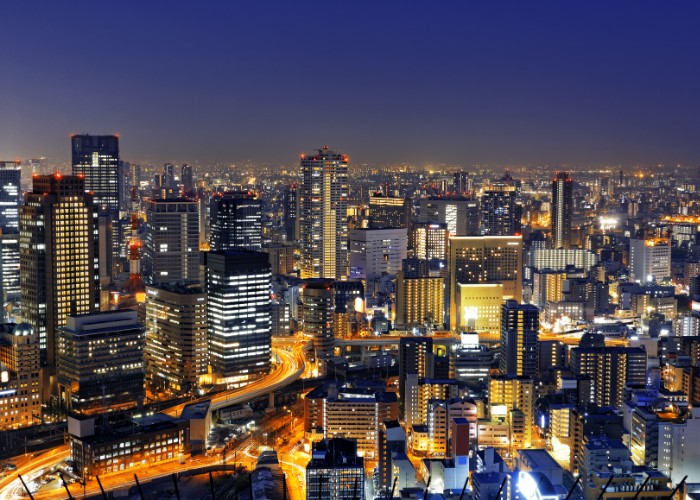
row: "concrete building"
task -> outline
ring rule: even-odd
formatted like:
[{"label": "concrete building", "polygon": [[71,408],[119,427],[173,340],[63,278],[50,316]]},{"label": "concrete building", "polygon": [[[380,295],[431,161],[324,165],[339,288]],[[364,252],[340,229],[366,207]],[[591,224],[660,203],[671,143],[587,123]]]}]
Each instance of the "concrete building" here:
[{"label": "concrete building", "polygon": [[0,328],[0,430],[6,431],[12,429],[29,426],[41,421],[42,407],[41,403],[39,338],[30,325],[5,323]]},{"label": "concrete building", "polygon": [[198,202],[180,198],[171,198],[167,199],[150,199],[145,202],[146,217],[144,250],[142,264],[143,275],[145,283],[155,285],[183,281],[195,281],[200,279],[199,245],[200,238]]},{"label": "concrete building", "polygon": [[632,279],[636,281],[644,283],[650,281],[662,281],[671,278],[671,248],[670,241],[662,238],[650,238],[648,239],[630,239],[629,254],[629,265]]},{"label": "concrete building", "polygon": [[420,203],[419,222],[424,223],[438,223],[445,224],[450,236],[465,236],[478,234],[479,220],[479,206],[477,200],[460,196],[448,196],[446,197],[435,197],[421,198]]},{"label": "concrete building", "polygon": [[397,197],[393,196],[385,196],[379,193],[374,193],[369,199],[369,228],[374,229],[401,228],[407,230],[411,224],[411,208],[412,203],[410,198]]},{"label": "concrete building", "polygon": [[504,286],[500,283],[483,283],[467,284],[457,283],[456,306],[457,317],[456,324],[456,330],[479,333],[482,340],[495,340],[500,338],[502,305],[504,297]]},{"label": "concrete building", "polygon": [[509,444],[513,450],[532,447],[532,429],[535,395],[535,387],[534,380],[529,377],[506,375],[491,377],[489,381],[489,414],[492,421],[507,423],[510,431]]},{"label": "concrete building", "polygon": [[401,270],[402,260],[407,257],[407,234],[405,229],[350,229],[348,242],[349,252],[350,278],[366,280],[368,284],[379,279],[383,275],[395,275]]},{"label": "concrete building", "polygon": [[153,393],[165,392],[173,397],[194,393],[199,384],[199,377],[207,372],[208,364],[207,319],[207,296],[201,285],[170,284],[172,285],[150,286],[146,288],[146,332],[145,359],[147,384]]},{"label": "concrete building", "polygon": [[419,222],[413,224],[410,231],[409,245],[412,250],[412,256],[417,259],[428,260],[436,259],[443,260],[447,259],[447,253],[449,238],[449,232],[446,223],[426,222]]},{"label": "concrete building", "polygon": [[306,281],[301,291],[302,313],[302,327],[304,334],[311,338],[319,374],[326,374],[327,364],[333,354],[335,342],[334,333],[335,303],[335,293],[333,287],[333,280],[319,278]]},{"label": "concrete building", "polygon": [[552,183],[552,240],[554,249],[569,249],[571,245],[572,234],[573,192],[573,182],[568,173],[563,171],[557,173],[555,178]]},{"label": "concrete building", "polygon": [[507,300],[502,306],[501,315],[500,360],[500,369],[503,374],[510,375],[535,377],[538,373],[538,363],[539,355],[538,348],[539,320],[539,310],[535,306],[528,304],[519,304],[513,300]]},{"label": "concrete building", "polygon": [[327,439],[314,444],[310,461],[306,467],[306,500],[314,500],[321,498],[331,500],[365,500],[365,494],[364,483],[365,479],[363,458],[357,454],[357,444],[353,440],[336,438],[337,439]]},{"label": "concrete building", "polygon": [[145,327],[137,321],[137,311],[123,310],[68,316],[66,324],[58,333],[57,375],[60,400],[68,410],[83,414],[102,413],[109,410],[122,409],[141,405],[145,397],[144,366]]},{"label": "concrete building", "polygon": [[395,321],[397,329],[411,329],[415,327],[421,327],[428,323],[442,328],[444,323],[445,300],[445,279],[440,277],[418,277],[414,278],[406,277],[404,271],[398,271],[396,281],[396,314]]},{"label": "concrete building", "polygon": [[210,245],[212,250],[219,250],[240,249],[255,251],[262,251],[262,210],[261,201],[254,192],[226,192],[221,195],[212,197],[210,204]]}]

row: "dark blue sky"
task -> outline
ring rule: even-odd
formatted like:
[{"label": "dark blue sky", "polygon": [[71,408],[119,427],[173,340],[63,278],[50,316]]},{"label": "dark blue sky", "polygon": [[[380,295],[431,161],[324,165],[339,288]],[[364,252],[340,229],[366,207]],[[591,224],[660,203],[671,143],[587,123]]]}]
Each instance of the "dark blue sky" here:
[{"label": "dark blue sky", "polygon": [[625,165],[660,163],[700,164],[700,108],[700,4],[696,2],[586,1],[450,2],[332,1],[186,2],[55,2],[3,2],[0,11],[3,25],[0,46],[0,159],[41,155],[67,160],[70,132],[121,133],[123,158],[141,161],[242,161],[294,163],[299,153],[327,143],[346,152],[355,164],[389,162],[512,165],[520,164]]}]

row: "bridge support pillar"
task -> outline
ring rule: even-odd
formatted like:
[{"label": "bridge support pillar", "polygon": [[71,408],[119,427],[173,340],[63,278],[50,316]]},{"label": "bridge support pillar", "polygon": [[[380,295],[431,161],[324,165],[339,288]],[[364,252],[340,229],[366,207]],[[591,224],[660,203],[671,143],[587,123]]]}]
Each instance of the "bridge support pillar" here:
[{"label": "bridge support pillar", "polygon": [[273,410],[275,409],[275,396],[274,391],[269,393],[268,408],[268,409]]}]

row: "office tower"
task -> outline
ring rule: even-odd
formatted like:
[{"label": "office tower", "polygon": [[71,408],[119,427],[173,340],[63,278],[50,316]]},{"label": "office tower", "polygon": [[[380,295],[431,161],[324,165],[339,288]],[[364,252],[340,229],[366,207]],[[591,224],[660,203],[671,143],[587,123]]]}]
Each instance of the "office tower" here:
[{"label": "office tower", "polygon": [[571,246],[571,232],[573,205],[573,182],[567,172],[558,172],[552,184],[552,240],[554,249],[569,249]]},{"label": "office tower", "polygon": [[513,298],[518,302],[522,302],[522,238],[518,236],[483,236],[481,237],[454,237],[450,239],[450,245],[448,263],[450,308],[449,312],[450,330],[457,329],[458,314],[456,309],[458,304],[457,298],[458,284],[470,284],[499,283],[503,285],[503,299]]},{"label": "office tower", "polygon": [[285,237],[287,242],[296,242],[300,240],[299,218],[299,209],[298,184],[286,185],[283,192],[283,214]]},{"label": "office tower", "polygon": [[195,185],[194,186],[193,170],[192,166],[187,164],[183,164],[181,170],[181,179],[184,193],[193,193]]},{"label": "office tower", "polygon": [[397,275],[396,282],[396,316],[395,321],[397,329],[410,329],[428,324],[434,325],[438,328],[442,328],[444,323],[444,294],[445,279],[440,277],[406,277],[404,272],[400,271]]},{"label": "office tower", "polygon": [[299,247],[291,243],[272,243],[263,245],[262,251],[268,254],[271,266],[272,275],[288,275],[293,273],[296,267],[295,250]]},{"label": "office tower", "polygon": [[464,194],[472,190],[473,186],[473,182],[468,172],[454,172],[453,175],[452,191],[458,194]]},{"label": "office tower", "polygon": [[33,327],[38,336],[42,354],[42,362],[55,367],[55,339],[59,328],[65,325],[67,315],[91,313],[99,308],[99,288],[97,284],[99,272],[98,246],[95,236],[97,232],[97,210],[93,204],[91,195],[86,193],[84,178],[79,176],[65,176],[57,174],[35,176],[33,180],[33,191],[25,195],[25,203],[20,212],[20,278],[22,318]]},{"label": "office tower", "polygon": [[334,297],[334,307],[333,324],[335,337],[343,337],[353,333],[358,334],[361,327],[357,322],[357,313],[364,313],[365,288],[362,281],[358,280],[350,280],[348,281],[337,281],[333,283]]},{"label": "office tower", "polygon": [[529,304],[520,304],[514,300],[508,300],[502,305],[501,320],[500,361],[500,369],[503,374],[535,377],[538,372],[538,347],[539,313],[537,307]]},{"label": "office tower", "polygon": [[164,164],[163,182],[163,186],[169,189],[174,189],[176,184],[175,179],[175,165],[168,163]]},{"label": "office tower", "polygon": [[0,298],[4,302],[11,302],[18,301],[20,296],[19,277],[19,211],[21,199],[21,176],[22,168],[19,161],[0,161],[0,253],[2,294]]},{"label": "office tower", "polygon": [[500,339],[501,325],[501,308],[504,297],[504,287],[501,283],[467,284],[458,283],[456,297],[456,329],[465,332],[477,332],[482,341],[496,341]]},{"label": "office tower", "polygon": [[593,382],[593,391],[590,402],[595,403],[599,406],[613,406],[618,408],[622,407],[625,386],[628,384],[642,387],[646,386],[647,355],[644,349],[637,347],[605,347],[603,335],[598,334],[584,334],[578,347],[571,349],[570,356],[570,367],[576,377],[590,377]]},{"label": "office tower", "polygon": [[365,500],[364,481],[364,459],[357,454],[357,444],[352,440],[336,438],[334,439],[326,439],[313,444],[311,459],[306,467],[306,500],[315,500],[319,498],[326,500]]},{"label": "office tower", "polygon": [[369,199],[369,228],[374,229],[400,228],[407,229],[411,226],[411,199],[407,198],[390,196],[384,196],[380,193],[373,193]]},{"label": "office tower", "polygon": [[142,266],[143,275],[145,283],[155,285],[183,281],[195,281],[200,279],[199,256],[199,222],[198,203],[181,198],[174,199],[150,199],[145,202],[146,217],[144,251]]},{"label": "office tower", "polygon": [[66,319],[66,324],[60,328],[57,337],[57,375],[60,399],[69,411],[86,414],[101,413],[110,410],[124,409],[142,404],[145,396],[144,375],[144,355],[145,327],[137,321],[137,311],[123,310],[70,315]]},{"label": "office tower", "polygon": [[350,279],[362,279],[369,282],[376,280],[385,274],[394,276],[400,270],[402,261],[407,255],[407,231],[398,227],[398,229],[350,229],[348,239],[350,274]]},{"label": "office tower", "polygon": [[333,287],[333,280],[319,278],[309,280],[304,284],[301,292],[303,332],[311,338],[319,373],[320,376],[326,374],[327,364],[333,354],[335,342],[334,338],[335,294]]},{"label": "office tower", "polygon": [[659,281],[668,280],[671,276],[671,246],[669,240],[661,238],[649,238],[645,239],[630,239],[629,254],[629,266],[631,273],[631,278],[635,281],[640,282]]},{"label": "office tower", "polygon": [[4,395],[0,399],[0,430],[4,431],[32,425],[37,421],[41,423],[41,413],[40,360],[39,339],[30,325],[6,323],[0,326],[0,393]]},{"label": "office tower", "polygon": [[433,339],[430,337],[401,337],[399,345],[399,390],[400,404],[402,409],[404,408],[408,397],[406,393],[406,382],[407,376],[412,375],[418,378],[431,378],[433,374]]},{"label": "office tower", "polygon": [[521,230],[521,208],[518,203],[518,197],[515,184],[511,180],[504,178],[486,187],[480,200],[480,231],[482,235],[495,236],[509,236],[519,234]]},{"label": "office tower", "polygon": [[313,155],[303,155],[301,159],[302,181],[298,191],[299,201],[299,213],[301,244],[301,278],[329,278],[341,280],[348,276],[348,260],[347,239],[348,235],[347,214],[348,184],[348,157],[331,150],[325,146]]},{"label": "office tower", "polygon": [[449,233],[446,223],[437,223],[419,222],[412,225],[410,232],[410,238],[409,245],[413,252],[413,257],[418,259],[431,260],[436,259],[445,260],[447,256]]},{"label": "office tower", "polygon": [[260,252],[262,248],[262,217],[261,200],[252,192],[227,192],[222,195],[213,197],[210,202],[210,245],[212,250],[219,250],[240,249]]},{"label": "office tower", "polygon": [[526,448],[530,448],[532,443],[532,433],[535,396],[535,384],[532,378],[512,375],[492,376],[489,381],[489,414],[492,421],[502,421],[508,424],[510,433],[508,441],[512,450]]},{"label": "office tower", "polygon": [[207,296],[202,287],[198,285],[171,284],[173,285],[152,286],[146,287],[146,332],[145,355],[146,377],[149,387],[153,393],[167,393],[173,397],[195,393],[200,375],[207,373],[208,361],[207,322]]},{"label": "office tower", "polygon": [[242,385],[268,373],[270,365],[271,336],[271,273],[267,254],[244,250],[221,250],[202,253],[206,270],[207,312],[209,343],[209,362],[214,372],[230,385]]},{"label": "office tower", "polygon": [[123,184],[120,180],[119,157],[119,137],[112,135],[102,136],[80,135],[73,135],[71,139],[72,149],[72,175],[85,177],[85,191],[92,194],[94,204],[98,211],[109,213],[112,226],[112,254],[115,259],[119,257],[121,240],[118,224],[120,217],[120,188]]},{"label": "office tower", "polygon": [[426,223],[445,223],[450,236],[459,236],[474,235],[478,234],[479,216],[479,210],[477,200],[460,196],[451,196],[447,197],[434,197],[422,198],[420,201],[419,222]]}]

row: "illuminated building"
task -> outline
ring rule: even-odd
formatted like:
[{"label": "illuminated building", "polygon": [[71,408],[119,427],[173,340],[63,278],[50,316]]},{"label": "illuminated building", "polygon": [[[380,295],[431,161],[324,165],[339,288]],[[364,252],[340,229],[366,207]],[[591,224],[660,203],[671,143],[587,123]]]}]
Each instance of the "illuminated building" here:
[{"label": "illuminated building", "polygon": [[461,331],[476,332],[482,335],[483,339],[493,340],[500,338],[501,320],[501,308],[503,301],[503,284],[466,284],[458,283],[456,296],[457,304],[456,310],[457,314],[456,329]]},{"label": "illuminated building", "polygon": [[573,207],[573,182],[567,172],[558,172],[552,183],[552,240],[554,249],[569,249],[571,246],[571,231]]},{"label": "illuminated building", "polygon": [[218,250],[241,249],[256,251],[262,251],[262,212],[261,201],[253,192],[227,192],[220,196],[213,196],[209,204],[210,213],[210,244],[211,250]]},{"label": "illuminated building", "polygon": [[20,268],[19,245],[19,211],[21,199],[21,165],[19,161],[0,161],[0,252],[2,293],[0,297],[5,302],[11,302],[18,301],[20,297],[20,284],[19,279]]},{"label": "illuminated building", "polygon": [[593,391],[590,402],[595,403],[599,406],[613,406],[618,408],[622,407],[624,390],[626,385],[635,385],[644,387],[646,383],[647,354],[644,349],[636,347],[605,347],[602,334],[585,334],[577,347],[572,348],[570,352],[570,365],[575,377],[590,377],[593,382]]},{"label": "illuminated building", "polygon": [[411,225],[409,244],[413,252],[413,257],[417,259],[428,260],[436,259],[445,260],[447,256],[447,252],[449,237],[449,233],[446,223],[419,222]]},{"label": "illuminated building", "polygon": [[145,362],[147,383],[153,393],[166,392],[171,395],[192,394],[197,387],[199,376],[207,373],[208,359],[207,330],[207,295],[199,285],[172,284],[174,285],[147,286]]},{"label": "illuminated building", "polygon": [[299,216],[301,243],[301,278],[330,278],[340,280],[348,277],[348,250],[347,243],[348,237],[347,214],[348,188],[348,158],[324,146],[315,155],[302,155],[301,161],[302,181],[298,189],[299,203]]},{"label": "illuminated building", "polygon": [[40,379],[39,373],[40,367],[40,361],[38,337],[29,325],[5,323],[0,328],[0,430],[6,431],[12,429],[33,425],[36,420],[40,423],[42,414]]},{"label": "illuminated building", "polygon": [[511,298],[522,302],[522,238],[518,236],[484,236],[480,237],[451,237],[448,262],[449,276],[450,309],[449,316],[451,330],[457,329],[458,316],[457,311],[457,284],[474,284],[499,283],[503,285],[503,293],[504,299]]},{"label": "illuminated building", "polygon": [[398,476],[400,481],[400,474],[395,474],[394,469],[399,461],[407,453],[407,437],[405,431],[397,420],[390,420],[382,423],[379,434],[379,463],[378,467],[379,479],[379,489],[388,493],[391,489],[394,482],[394,478]]},{"label": "illuminated building", "polygon": [[228,384],[240,385],[267,374],[270,367],[271,339],[271,274],[267,253],[242,250],[203,252],[206,274],[207,312],[209,351],[209,362],[216,375],[223,378]]},{"label": "illuminated building", "polygon": [[369,199],[369,228],[374,229],[401,228],[405,230],[409,228],[411,224],[411,199],[407,198],[388,196],[384,196],[379,193],[374,193]]},{"label": "illuminated building", "polygon": [[531,303],[542,308],[549,302],[560,302],[563,300],[564,286],[564,282],[567,278],[567,274],[563,272],[548,270],[538,270],[533,273],[533,290]]},{"label": "illuminated building", "polygon": [[[427,421],[429,436],[429,451],[433,457],[455,457],[451,452],[451,445],[457,448],[459,456],[468,455],[471,442],[476,444],[477,422],[477,406],[472,402],[456,398],[445,400],[433,399],[428,402]],[[459,435],[455,437],[451,423],[457,419],[462,419],[466,424],[466,430],[459,428]]]},{"label": "illuminated building", "polygon": [[629,254],[629,265],[632,279],[639,282],[658,281],[668,280],[671,276],[671,246],[669,240],[654,238],[647,239],[630,239]]},{"label": "illuminated building", "polygon": [[291,185],[285,186],[283,194],[283,214],[285,237],[287,242],[297,242],[300,240],[299,211],[298,184],[293,184]]},{"label": "illuminated building", "polygon": [[199,245],[199,223],[198,202],[179,198],[170,199],[154,199],[146,200],[146,220],[144,250],[142,262],[143,269],[142,273],[146,283],[154,285],[182,281],[200,280]]},{"label": "illuminated building", "polygon": [[420,425],[426,425],[429,408],[429,404],[431,400],[449,400],[458,396],[458,386],[456,381],[452,379],[439,379],[419,378],[414,374],[407,376],[405,383],[406,389],[405,412],[406,414],[405,419],[407,426]]},{"label": "illuminated building", "polygon": [[493,422],[506,422],[509,426],[510,435],[509,443],[512,449],[530,448],[532,442],[532,430],[535,396],[534,391],[535,387],[534,380],[529,377],[509,375],[491,377],[489,381],[489,414]]},{"label": "illuminated building", "polygon": [[402,407],[405,407],[407,395],[406,392],[406,380],[409,375],[414,375],[418,378],[429,378],[433,376],[433,339],[430,337],[402,337],[399,342],[399,396]]},{"label": "illuminated building", "polygon": [[190,193],[194,191],[194,187],[193,170],[192,166],[187,164],[183,164],[181,168],[181,179],[184,193]]},{"label": "illuminated building", "polygon": [[83,314],[97,311],[100,302],[98,285],[99,265],[97,237],[97,214],[90,195],[85,192],[85,179],[78,176],[65,176],[58,173],[51,175],[38,175],[33,178],[33,191],[25,195],[25,203],[20,212],[20,274],[22,318],[33,327],[38,336],[42,354],[42,362],[55,367],[55,340],[58,329],[65,325],[66,317],[70,314]]},{"label": "illuminated building", "polygon": [[327,439],[314,444],[310,460],[306,467],[306,500],[315,500],[319,498],[330,500],[365,500],[365,488],[364,459],[357,454],[357,445],[353,440],[337,438],[334,439]]},{"label": "illuminated building", "polygon": [[665,500],[671,497],[672,490],[669,484],[669,478],[659,471],[648,468],[633,471],[627,470],[623,472],[603,470],[592,472],[585,500],[610,500],[642,498],[652,500]]},{"label": "illuminated building", "polygon": [[568,249],[553,249],[537,248],[530,251],[528,265],[536,269],[541,270],[550,269],[556,271],[563,271],[571,267],[578,269],[582,269],[587,272],[598,263],[598,256],[589,250],[572,248]]},{"label": "illuminated building", "polygon": [[538,372],[538,350],[539,310],[535,306],[528,304],[520,304],[513,300],[507,300],[502,306],[501,316],[500,361],[500,369],[503,374],[535,377]]},{"label": "illuminated building", "polygon": [[397,329],[409,329],[422,326],[428,323],[437,325],[441,328],[444,323],[444,317],[445,279],[438,277],[419,277],[413,278],[405,277],[404,271],[400,271],[397,275],[396,282],[396,316],[395,321]]},{"label": "illuminated building", "polygon": [[363,279],[367,284],[367,296],[374,295],[376,283],[382,275],[396,275],[401,269],[402,261],[407,255],[407,233],[405,229],[400,228],[396,229],[353,229],[349,231],[348,245],[349,249],[349,278],[354,279]]},{"label": "illuminated building", "polygon": [[620,468],[620,470],[631,470],[632,464],[630,450],[618,439],[612,439],[605,436],[590,436],[583,445],[583,449],[578,468],[581,477],[584,494],[590,489],[594,487],[590,481],[594,471],[609,470],[614,467]]},{"label": "illuminated building", "polygon": [[658,438],[658,455],[657,466],[658,470],[670,478],[671,482],[675,484],[680,482],[685,476],[697,477],[697,473],[700,469],[700,449],[697,445],[697,439],[700,434],[700,408],[693,408],[687,411],[685,421],[680,422],[665,420],[659,421]]},{"label": "illuminated building", "polygon": [[456,348],[455,355],[455,364],[456,378],[459,382],[466,383],[483,383],[487,381],[491,366],[494,360],[494,352],[487,347],[479,344],[479,340],[478,335],[472,334],[462,334],[462,344]]},{"label": "illuminated building", "polygon": [[328,362],[333,355],[334,344],[335,293],[333,289],[333,280],[323,279],[311,279],[306,282],[301,290],[302,314],[302,325],[303,333],[311,338],[314,351],[317,362],[319,374],[325,374]]},{"label": "illuminated building", "polygon": [[140,405],[145,398],[144,368],[145,327],[138,322],[136,311],[122,310],[67,316],[66,325],[58,332],[57,374],[60,400],[69,411],[86,414],[100,413],[113,409],[122,409]]},{"label": "illuminated building", "polygon": [[445,224],[450,236],[465,236],[478,234],[478,204],[477,200],[459,196],[450,196],[446,197],[435,197],[421,198],[420,203],[419,222],[424,223],[434,223]]},{"label": "illuminated building", "polygon": [[77,176],[83,175],[85,182],[85,191],[92,194],[95,207],[101,212],[108,212],[112,225],[112,254],[114,259],[119,258],[121,237],[117,228],[120,217],[119,208],[121,194],[119,190],[123,188],[119,173],[119,137],[114,135],[95,136],[89,135],[73,135],[71,139],[72,151],[72,175]]},{"label": "illuminated building", "polygon": [[511,236],[520,233],[521,229],[521,207],[517,202],[518,197],[515,184],[504,177],[503,179],[495,182],[491,185],[486,187],[480,199],[480,234],[490,236]]}]

